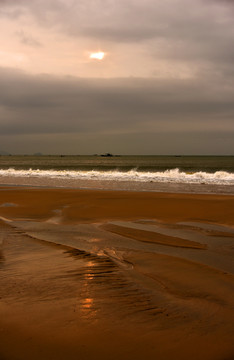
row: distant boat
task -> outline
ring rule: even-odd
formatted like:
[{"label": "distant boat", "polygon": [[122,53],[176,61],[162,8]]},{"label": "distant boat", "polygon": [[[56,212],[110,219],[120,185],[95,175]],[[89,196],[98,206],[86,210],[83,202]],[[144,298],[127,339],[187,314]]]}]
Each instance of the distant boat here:
[{"label": "distant boat", "polygon": [[101,154],[102,157],[113,157],[113,154],[109,153],[105,153],[107,154]]}]

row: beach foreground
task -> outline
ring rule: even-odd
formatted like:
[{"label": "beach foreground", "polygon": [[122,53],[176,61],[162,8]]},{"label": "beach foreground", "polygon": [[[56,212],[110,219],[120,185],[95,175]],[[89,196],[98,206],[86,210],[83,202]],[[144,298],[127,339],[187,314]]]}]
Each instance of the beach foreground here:
[{"label": "beach foreground", "polygon": [[1,341],[0,360],[43,359],[155,359],[234,360],[234,266],[233,262],[234,244],[234,195],[208,195],[115,191],[29,188],[1,186],[0,191],[0,332]]}]

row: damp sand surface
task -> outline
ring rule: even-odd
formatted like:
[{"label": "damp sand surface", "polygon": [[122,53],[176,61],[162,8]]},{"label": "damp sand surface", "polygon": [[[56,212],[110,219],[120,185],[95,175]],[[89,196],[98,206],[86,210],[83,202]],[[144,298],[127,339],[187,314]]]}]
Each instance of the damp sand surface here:
[{"label": "damp sand surface", "polygon": [[1,342],[0,360],[55,359],[159,359],[230,360],[234,358],[233,334],[234,330],[234,267],[233,263],[234,243],[234,196],[154,193],[140,192],[61,189],[36,189],[13,187],[1,187],[0,192],[0,325]]}]

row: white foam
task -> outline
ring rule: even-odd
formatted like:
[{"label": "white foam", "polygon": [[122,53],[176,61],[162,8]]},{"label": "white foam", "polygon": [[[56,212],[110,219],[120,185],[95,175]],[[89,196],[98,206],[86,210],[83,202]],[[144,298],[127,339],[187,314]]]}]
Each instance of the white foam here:
[{"label": "white foam", "polygon": [[176,169],[167,170],[163,172],[141,172],[134,169],[127,172],[122,172],[117,170],[111,171],[100,171],[96,170],[88,171],[52,170],[41,170],[39,169],[35,170],[31,169],[27,170],[16,170],[12,168],[8,169],[0,169],[0,176],[9,177],[41,178],[61,179],[94,180],[130,181],[147,182],[179,183],[204,184],[234,185],[234,173],[230,173],[223,171],[217,171],[213,173],[209,173],[200,171],[200,172],[189,173],[183,172],[176,168]]}]

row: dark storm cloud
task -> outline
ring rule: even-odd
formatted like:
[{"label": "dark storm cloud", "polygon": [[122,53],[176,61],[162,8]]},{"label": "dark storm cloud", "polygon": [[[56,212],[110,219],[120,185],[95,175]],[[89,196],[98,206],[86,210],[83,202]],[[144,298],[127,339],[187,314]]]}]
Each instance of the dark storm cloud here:
[{"label": "dark storm cloud", "polygon": [[229,19],[231,24],[232,18],[229,13],[229,2],[224,0],[212,0],[216,3],[221,2],[227,6],[220,9],[212,5],[212,1],[199,0],[195,2],[188,2],[187,0],[159,1],[147,0],[143,2],[139,0],[132,1],[128,0],[110,1],[112,0],[95,0],[91,2],[84,0],[77,1],[65,0],[53,0],[49,1],[43,0],[14,0],[6,1],[0,0],[0,9],[11,10],[19,10],[23,13],[31,13],[39,22],[45,26],[56,26],[65,32],[78,36],[82,33],[91,36],[101,38],[106,38],[113,41],[136,41],[143,39],[151,39],[152,37],[167,38],[169,37],[183,40],[183,38],[203,39],[224,31],[226,35],[229,29],[226,26]]},{"label": "dark storm cloud", "polygon": [[73,132],[82,133],[123,133],[142,132],[146,128],[157,133],[165,131],[176,132],[193,131],[234,131],[234,125],[233,121],[234,115],[234,90],[219,83],[213,85],[213,89],[210,89],[205,78],[202,82],[180,80],[168,81],[155,79],[136,79],[132,78],[118,79],[87,79],[67,77],[59,78],[48,76],[32,76],[16,71],[1,69],[0,74],[0,129],[1,135],[8,134],[69,133]]},{"label": "dark storm cloud", "polygon": [[[211,146],[219,152],[225,151],[226,143],[231,148],[231,139],[234,133],[234,45],[233,1],[223,0],[167,0],[163,1],[147,0],[95,0],[91,1],[83,0],[0,0],[0,18],[6,19],[17,24],[19,19],[18,35],[20,42],[35,49],[28,49],[34,52],[42,43],[33,34],[50,34],[59,43],[60,39],[73,45],[76,52],[80,42],[91,47],[96,44],[111,54],[108,58],[114,63],[113,69],[118,68],[118,50],[129,51],[124,59],[125,74],[130,74],[132,59],[138,62],[138,52],[142,51],[139,67],[149,66],[149,79],[131,78],[90,79],[70,77],[53,77],[49,75],[31,75],[12,69],[0,68],[0,134],[15,140],[19,136],[25,143],[29,136],[31,141],[48,136],[53,139],[55,149],[57,135],[61,140],[67,133],[66,147],[70,142],[71,134],[81,134],[80,141],[84,149],[88,149],[86,145],[88,137],[93,134],[92,143],[100,146],[107,133],[110,144],[118,143],[120,137],[127,152],[131,144],[138,150],[137,144],[142,140],[152,150],[155,139],[162,149],[171,148],[176,144],[186,151],[192,143],[195,151],[199,148],[199,138],[203,143],[202,152]],[[177,79],[184,70],[189,69],[187,79]],[[153,74],[163,77],[168,70],[168,79],[153,78]],[[47,48],[46,35],[43,39],[43,50]],[[160,75],[160,64],[167,69]],[[50,55],[48,51],[42,59],[48,59]],[[87,64],[86,73],[92,68]],[[173,66],[175,70],[171,76],[170,71]],[[26,24],[25,30],[20,24]]]}]

